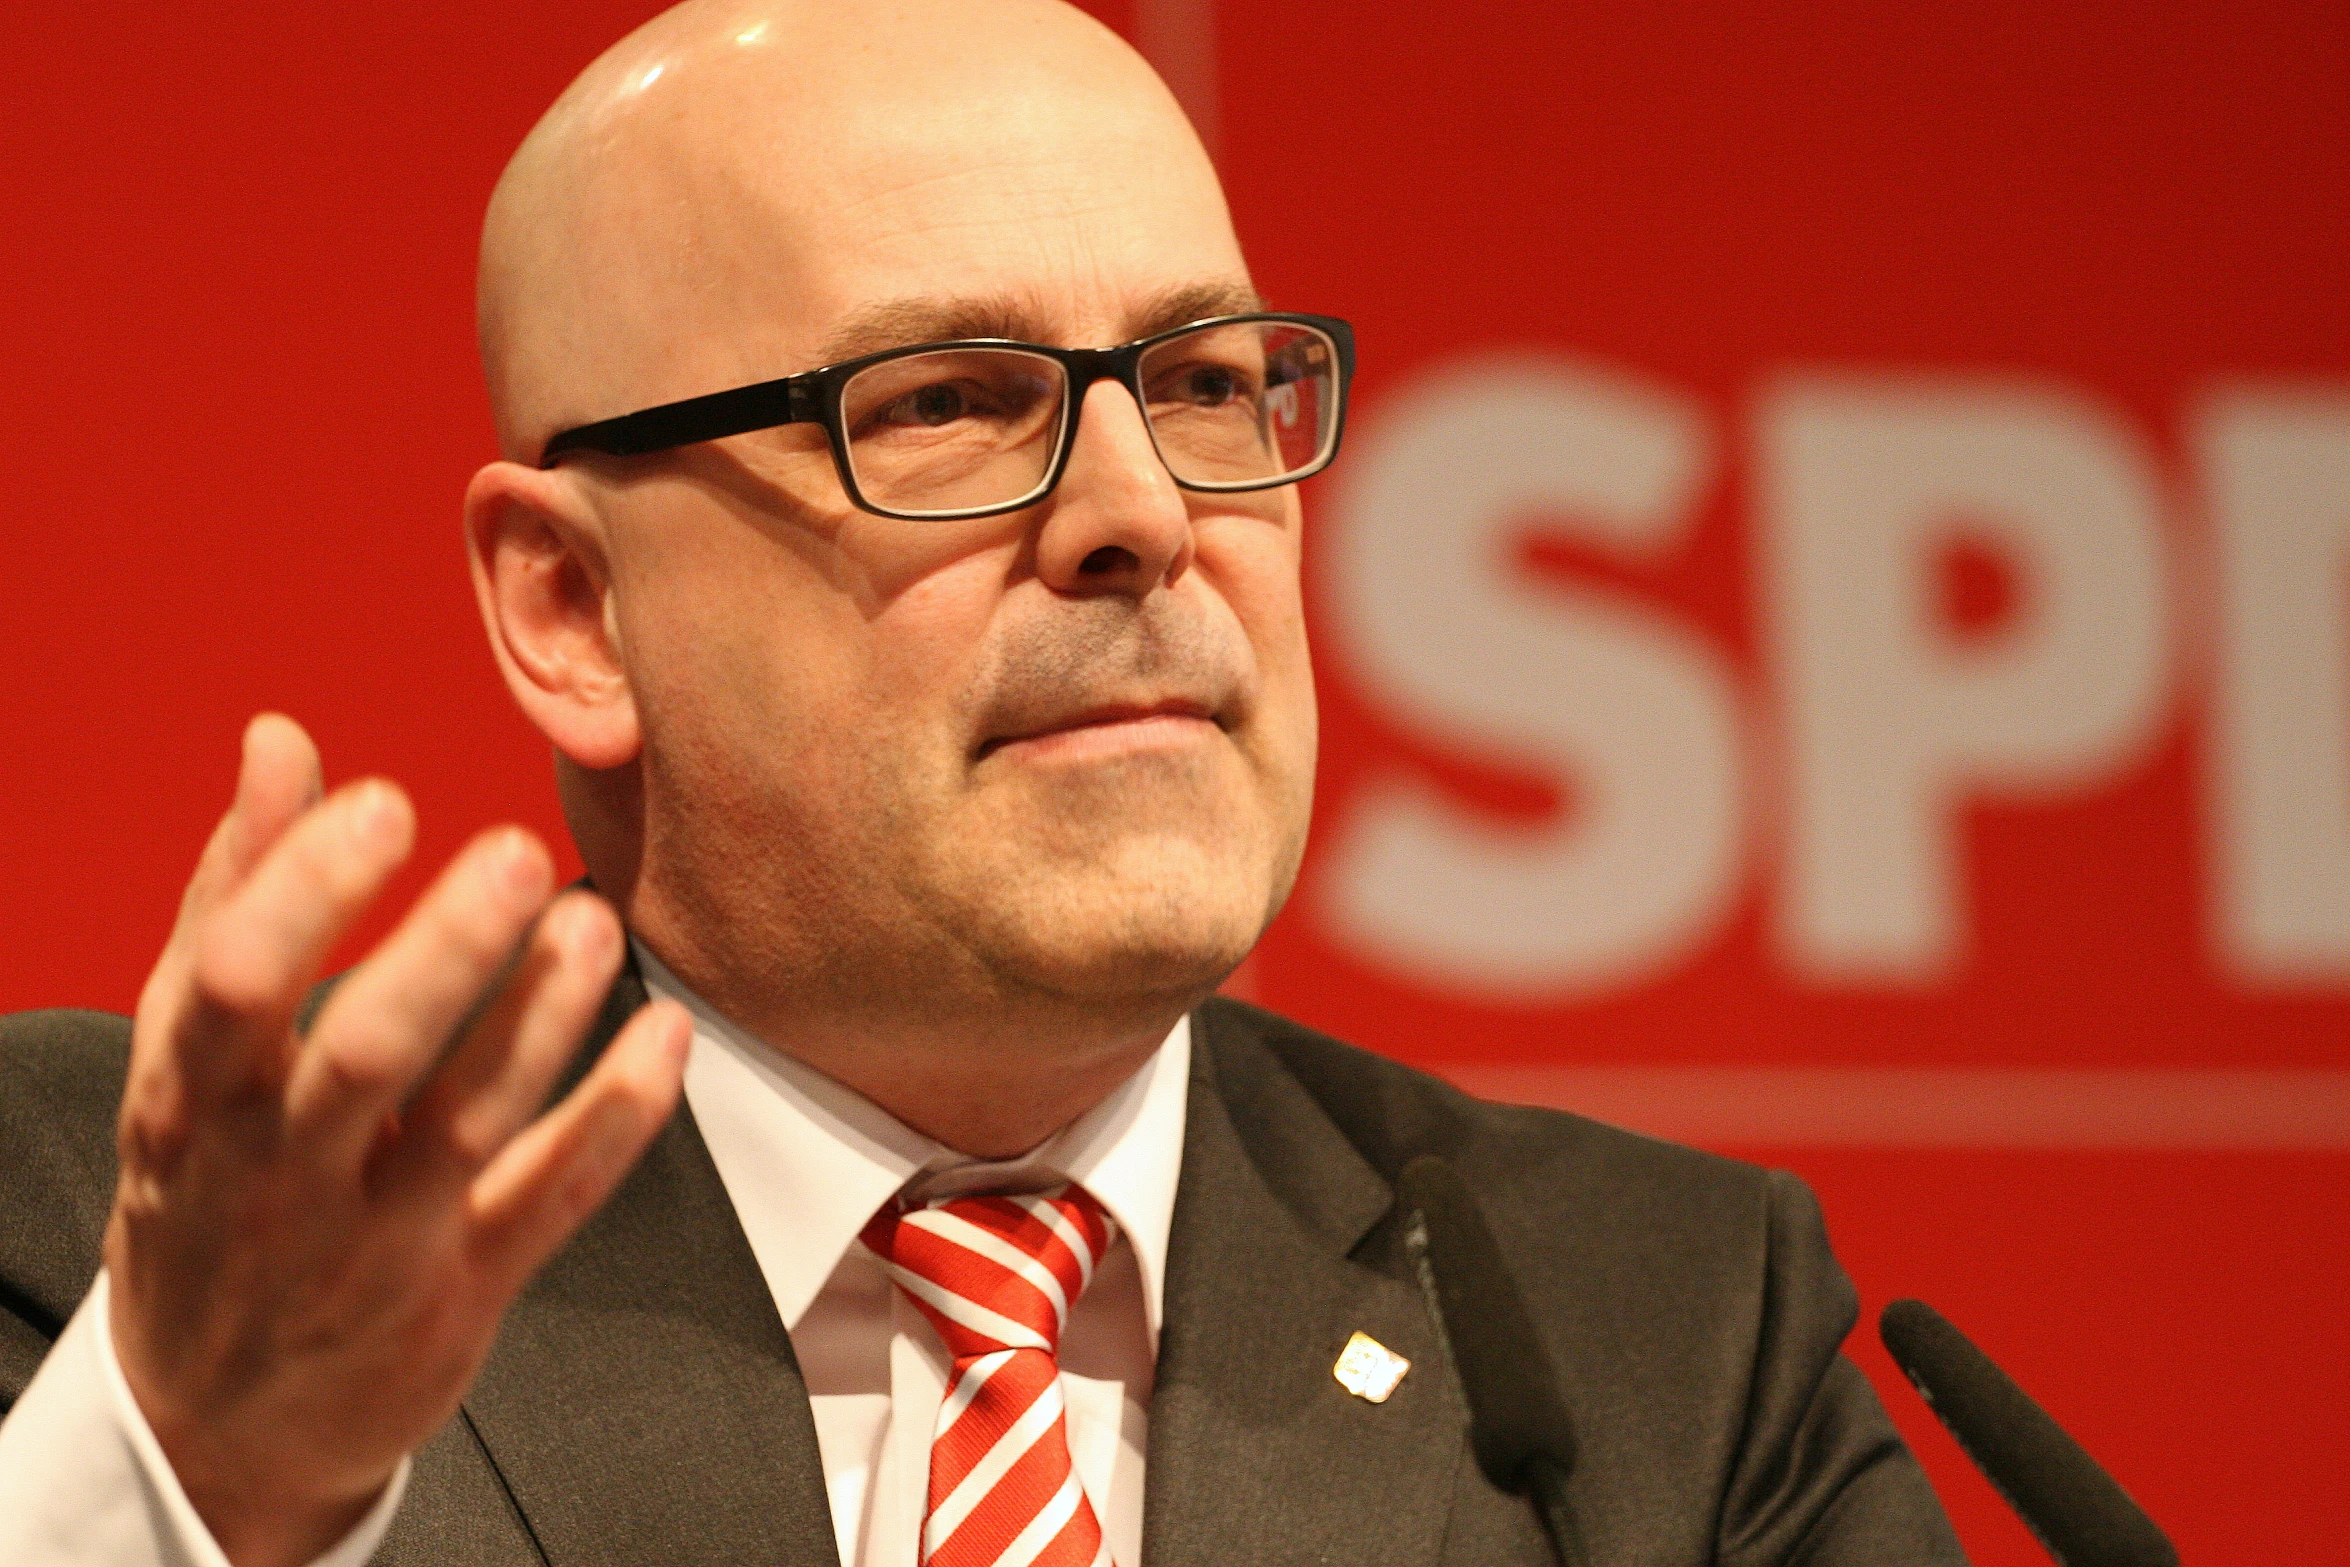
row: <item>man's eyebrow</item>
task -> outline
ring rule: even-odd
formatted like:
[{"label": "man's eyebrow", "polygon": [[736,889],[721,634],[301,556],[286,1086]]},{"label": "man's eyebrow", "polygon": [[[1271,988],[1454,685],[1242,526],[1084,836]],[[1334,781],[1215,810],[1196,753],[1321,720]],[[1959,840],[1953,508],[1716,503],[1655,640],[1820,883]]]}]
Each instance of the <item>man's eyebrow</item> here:
[{"label": "man's eyebrow", "polygon": [[[964,298],[916,298],[887,301],[858,312],[824,341],[818,363],[830,364],[894,348],[930,342],[996,338],[1050,343],[1052,333],[1041,312],[1007,296],[979,296]],[[1264,302],[1251,286],[1231,282],[1205,282],[1173,287],[1148,297],[1128,315],[1125,325],[1127,339],[1143,338],[1202,318],[1262,310]]]},{"label": "man's eyebrow", "polygon": [[1146,337],[1194,321],[1216,316],[1259,312],[1266,308],[1260,294],[1245,284],[1218,281],[1183,285],[1162,292],[1129,317],[1126,326],[1129,339]]},{"label": "man's eyebrow", "polygon": [[1034,322],[1029,313],[1007,297],[919,298],[893,300],[871,306],[846,320],[821,347],[819,363],[830,364],[894,348],[929,342],[987,338],[1035,339]]}]

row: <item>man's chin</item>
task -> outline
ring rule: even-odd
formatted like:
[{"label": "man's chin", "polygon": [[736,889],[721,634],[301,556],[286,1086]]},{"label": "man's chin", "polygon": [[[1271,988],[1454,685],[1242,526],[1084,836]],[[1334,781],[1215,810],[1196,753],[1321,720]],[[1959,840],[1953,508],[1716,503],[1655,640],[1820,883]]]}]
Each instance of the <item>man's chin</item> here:
[{"label": "man's chin", "polygon": [[1096,1006],[1186,1007],[1214,990],[1247,956],[1267,920],[1269,901],[1262,874],[1208,876],[1196,865],[1168,864],[1156,877],[1097,874],[1078,877],[1031,874],[989,907],[976,934],[996,972],[1015,986]]},{"label": "man's chin", "polygon": [[1084,950],[1029,948],[1007,966],[1007,976],[1031,991],[1103,1012],[1168,1010],[1180,1013],[1208,996],[1238,967],[1250,948],[1246,943],[1179,944],[1163,942],[1115,948],[1090,943]]}]

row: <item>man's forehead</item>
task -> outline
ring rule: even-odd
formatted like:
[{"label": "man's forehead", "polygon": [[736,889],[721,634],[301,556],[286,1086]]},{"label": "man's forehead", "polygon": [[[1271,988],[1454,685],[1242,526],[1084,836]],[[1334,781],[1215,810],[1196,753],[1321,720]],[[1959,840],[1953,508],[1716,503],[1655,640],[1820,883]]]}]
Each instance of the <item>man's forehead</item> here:
[{"label": "man's forehead", "polygon": [[1092,145],[1071,147],[1041,113],[994,136],[982,157],[951,137],[934,141],[893,124],[829,167],[827,180],[801,186],[783,171],[755,199],[767,212],[736,211],[777,245],[794,249],[795,296],[775,300],[792,318],[795,353],[826,363],[912,342],[993,337],[1095,347],[1211,315],[1259,307],[1213,175],[1187,133],[1169,134],[1127,107],[1128,124],[1110,124],[1107,109],[1090,117]]},{"label": "man's forehead", "polygon": [[[991,295],[914,297],[885,300],[852,312],[824,340],[818,356],[827,364],[893,348],[928,342],[999,338],[1073,347],[1109,345],[1075,341],[1099,307],[1072,311],[1072,302],[1035,295]],[[1203,279],[1134,293],[1118,304],[1112,333],[1119,340],[1142,338],[1207,317],[1261,310],[1263,300],[1245,280]]]},{"label": "man's forehead", "polygon": [[525,145],[494,203],[484,245],[484,345],[505,445],[527,451],[559,426],[910,342],[994,336],[1094,347],[1256,303],[1214,174],[1170,97],[1129,49],[1078,12],[1016,0],[968,7],[937,0],[836,11],[794,6],[766,33],[735,25],[748,12],[726,5],[682,8],[588,72]]},{"label": "man's forehead", "polygon": [[1192,146],[1167,137],[1131,155],[1036,156],[1034,131],[1003,136],[985,158],[891,133],[822,169],[720,152],[724,174],[691,182],[698,207],[668,244],[667,286],[646,290],[645,319],[675,323],[667,362],[680,377],[672,384],[646,384],[638,402],[681,396],[922,342],[1001,338],[1073,347],[1105,346],[1210,316],[1261,308],[1211,174]]}]

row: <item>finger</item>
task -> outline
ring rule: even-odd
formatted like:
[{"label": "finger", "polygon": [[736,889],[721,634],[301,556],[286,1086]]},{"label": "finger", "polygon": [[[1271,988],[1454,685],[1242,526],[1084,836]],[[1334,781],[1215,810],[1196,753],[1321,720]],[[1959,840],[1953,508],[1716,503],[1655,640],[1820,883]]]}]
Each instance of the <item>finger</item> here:
[{"label": "finger", "polygon": [[322,786],[319,756],[313,741],[297,723],[281,714],[263,713],[250,720],[242,736],[239,774],[231,805],[209,840],[182,903],[182,920],[184,924],[233,892],[303,811],[319,801]]},{"label": "finger", "polygon": [[292,1018],[330,949],[405,859],[413,843],[414,816],[404,794],[388,782],[370,780],[345,787],[282,831],[238,889],[201,916],[190,943],[183,996],[171,998],[170,1034],[177,1065],[191,1084],[216,1085],[234,1081],[264,1065],[278,1072]]},{"label": "finger", "polygon": [[242,736],[239,772],[230,807],[216,825],[184,890],[170,937],[141,994],[141,1012],[181,990],[195,931],[204,915],[239,886],[262,854],[320,794],[318,751],[300,726],[282,715],[265,713],[250,720]]},{"label": "finger", "polygon": [[242,734],[238,775],[230,807],[216,826],[185,889],[171,934],[142,989],[138,1009],[143,1025],[133,1032],[133,1061],[126,1086],[125,1115],[136,1109],[163,1119],[151,1132],[177,1124],[178,1090],[183,1084],[169,1046],[185,1007],[190,951],[200,919],[243,880],[259,857],[319,795],[320,777],[318,751],[300,726],[282,715],[265,713],[250,720]]},{"label": "finger", "polygon": [[439,1188],[468,1182],[545,1107],[548,1094],[592,1023],[620,965],[623,942],[617,917],[601,899],[584,891],[560,896],[539,921],[511,979],[405,1113],[402,1144],[407,1166],[395,1176]]},{"label": "finger", "polygon": [[222,867],[231,886],[240,885],[301,814],[319,802],[323,794],[320,758],[315,744],[299,724],[281,714],[262,713],[249,722],[244,733],[238,788],[229,819],[232,825]]},{"label": "finger", "polygon": [[459,853],[391,935],[345,979],[311,1028],[287,1086],[288,1127],[322,1168],[354,1171],[376,1143],[384,1118],[439,1059],[463,1021],[504,967],[552,891],[553,868],[545,848],[529,833],[510,827],[483,833]]},{"label": "finger", "polygon": [[565,1100],[515,1137],[476,1179],[469,1195],[477,1256],[501,1290],[514,1292],[606,1199],[665,1124],[676,1107],[692,1033],[689,1015],[673,1001],[655,1001],[640,1010],[615,1038],[586,1078]]}]

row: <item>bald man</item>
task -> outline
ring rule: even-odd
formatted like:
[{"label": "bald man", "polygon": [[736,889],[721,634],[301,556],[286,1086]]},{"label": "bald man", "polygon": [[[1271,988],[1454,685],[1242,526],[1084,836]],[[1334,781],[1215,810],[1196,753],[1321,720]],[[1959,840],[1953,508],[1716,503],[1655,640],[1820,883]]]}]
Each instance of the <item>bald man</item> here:
[{"label": "bald man", "polygon": [[1482,1193],[1572,1407],[1576,1525],[1594,1562],[1879,1564],[1959,1560],[1931,1493],[1840,1346],[1855,1303],[1796,1182],[1560,1116],[1490,1106],[1213,994],[1288,894],[1307,831],[1316,727],[1300,600],[1298,480],[1331,458],[1352,348],[1343,322],[1263,310],[1200,146],[1161,84],[1111,33],[1051,0],[694,1],[653,21],[587,70],[525,141],[493,197],[481,256],[481,339],[503,450],[465,497],[466,540],[491,650],[525,716],[547,737],[593,890],[556,891],[546,849],[511,827],[472,842],[377,950],[323,993],[318,967],[410,851],[410,808],[380,780],[323,791],[317,754],[291,721],[263,717],[134,1020],[47,1013],[10,1021],[0,1048],[0,1563],[815,1563],[1548,1562],[1534,1510],[1478,1467],[1457,1386],[1405,1253],[1393,1182],[1414,1154],[1445,1153]]}]

